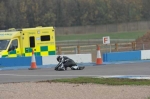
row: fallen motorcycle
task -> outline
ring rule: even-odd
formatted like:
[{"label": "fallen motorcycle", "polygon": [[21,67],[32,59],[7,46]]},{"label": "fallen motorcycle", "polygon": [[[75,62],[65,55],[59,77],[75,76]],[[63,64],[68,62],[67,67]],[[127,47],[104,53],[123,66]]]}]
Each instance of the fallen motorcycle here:
[{"label": "fallen motorcycle", "polygon": [[[65,68],[66,67],[62,68],[60,67],[64,64],[61,62],[59,62],[55,68],[54,69],[54,70],[59,71],[63,71],[67,70],[67,67]],[[71,68],[70,66],[71,70],[82,70],[86,67],[82,66],[71,66]]]}]

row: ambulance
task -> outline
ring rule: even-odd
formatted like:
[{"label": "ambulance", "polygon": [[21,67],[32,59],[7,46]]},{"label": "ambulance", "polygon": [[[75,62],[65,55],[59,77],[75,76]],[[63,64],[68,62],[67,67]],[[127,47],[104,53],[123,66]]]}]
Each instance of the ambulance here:
[{"label": "ambulance", "polygon": [[56,53],[55,35],[55,31],[54,27],[45,27],[40,26],[33,28],[29,28],[17,29],[13,28],[6,30],[1,30],[0,33],[0,58],[13,57],[31,57],[32,55],[32,51],[34,51],[34,55],[37,56],[44,56],[55,55]]}]

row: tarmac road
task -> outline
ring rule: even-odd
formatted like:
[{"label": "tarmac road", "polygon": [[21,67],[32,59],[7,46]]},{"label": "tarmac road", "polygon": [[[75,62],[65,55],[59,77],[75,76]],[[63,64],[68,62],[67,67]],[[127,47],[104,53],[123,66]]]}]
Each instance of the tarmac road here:
[{"label": "tarmac road", "polygon": [[0,83],[6,83],[19,82],[36,81],[49,80],[63,78],[69,78],[83,76],[99,77],[100,76],[124,75],[150,75],[150,62],[142,62],[138,63],[134,63],[118,64],[112,64],[102,65],[90,66],[86,66],[84,70],[70,70],[69,67],[67,71],[55,71],[54,68],[43,68],[35,70],[30,70],[26,69],[20,70],[4,70],[0,71]]}]

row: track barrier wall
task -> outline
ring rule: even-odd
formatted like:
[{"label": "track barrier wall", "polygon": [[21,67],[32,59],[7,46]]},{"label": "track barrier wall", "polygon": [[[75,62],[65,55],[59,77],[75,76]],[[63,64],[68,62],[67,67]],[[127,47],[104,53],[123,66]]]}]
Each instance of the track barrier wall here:
[{"label": "track barrier wall", "polygon": [[[133,51],[119,52],[104,53],[102,56],[103,62],[114,62],[125,61],[129,61],[146,60],[150,60],[150,50],[141,50],[137,51]],[[0,58],[0,67],[13,66],[30,66],[31,64],[31,57],[19,57],[17,58]],[[36,63],[39,67],[40,64],[41,66],[45,65],[49,65],[58,64],[57,59],[56,61],[56,57],[59,55],[53,55],[51,56],[46,56],[42,57],[38,56],[38,58],[36,55],[35,59],[36,57]],[[71,55],[63,55],[65,56],[67,56],[72,59],[77,63],[92,63],[92,55],[90,54],[69,54]],[[60,55],[62,56],[64,56],[62,55]]]},{"label": "track barrier wall", "polygon": [[[68,55],[64,55],[65,56],[66,56],[72,59],[77,63],[91,63],[92,62],[92,58],[91,54],[72,54]],[[56,59],[57,55],[52,55],[54,56],[48,56],[42,57],[42,61],[43,65],[55,64],[59,64],[58,63]],[[59,55],[62,56],[63,56],[63,55]]]},{"label": "track barrier wall", "polygon": [[[4,67],[9,66],[7,67],[14,66],[29,66],[30,68],[31,62],[32,57],[18,57],[16,58],[0,58],[0,67]],[[49,65],[58,64],[57,59],[56,61],[56,57],[59,55],[53,55],[49,56],[45,56],[43,57],[37,56],[39,57],[35,56],[36,60],[36,64],[39,65]],[[91,54],[74,54],[70,55],[64,55],[65,56],[67,56],[72,59],[77,63],[90,63],[92,62],[92,58]],[[62,55],[60,55],[62,56],[64,56]]]},{"label": "track barrier wall", "polygon": [[146,60],[150,59],[150,50],[142,50],[141,53],[141,58],[142,60]]},{"label": "track barrier wall", "polygon": [[145,60],[149,60],[150,58],[150,50],[141,50],[137,51],[134,51],[120,52],[104,53],[103,56],[103,60],[104,62],[108,62],[123,61],[130,61]]},{"label": "track barrier wall", "polygon": [[[31,57],[20,57],[16,58],[0,58],[0,66],[2,67],[5,66],[3,67],[8,66],[30,66],[31,64]],[[37,65],[42,65],[42,57],[36,57],[35,56]]]}]

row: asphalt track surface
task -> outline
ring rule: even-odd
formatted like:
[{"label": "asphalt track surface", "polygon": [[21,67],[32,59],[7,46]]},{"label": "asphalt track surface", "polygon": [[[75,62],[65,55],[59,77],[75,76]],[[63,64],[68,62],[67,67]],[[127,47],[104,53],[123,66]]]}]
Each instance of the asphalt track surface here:
[{"label": "asphalt track surface", "polygon": [[150,62],[137,62],[139,63],[134,63],[116,64],[108,64],[102,65],[90,66],[86,66],[84,70],[70,70],[69,67],[67,71],[55,71],[54,68],[39,68],[36,70],[30,70],[26,69],[18,70],[4,70],[0,71],[0,83],[7,83],[18,82],[39,81],[48,80],[64,78],[82,77],[99,77],[104,76],[121,75],[150,75]]}]

